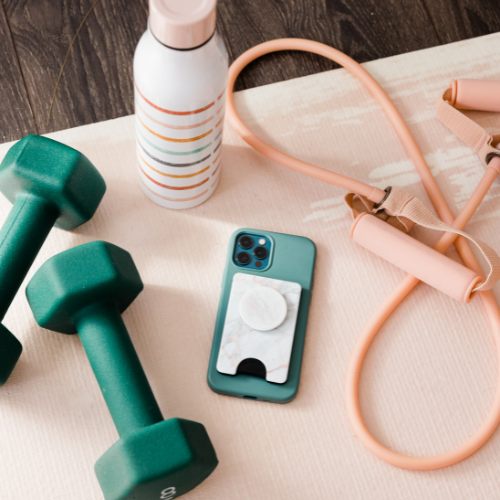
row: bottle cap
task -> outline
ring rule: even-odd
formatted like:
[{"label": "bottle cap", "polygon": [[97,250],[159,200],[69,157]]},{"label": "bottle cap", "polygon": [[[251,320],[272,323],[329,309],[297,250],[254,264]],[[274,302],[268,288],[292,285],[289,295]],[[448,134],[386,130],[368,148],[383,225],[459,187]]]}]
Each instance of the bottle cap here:
[{"label": "bottle cap", "polygon": [[214,34],[216,21],[216,0],[150,0],[149,26],[154,36],[162,43],[170,47],[178,49],[188,49],[197,47],[205,43]]}]

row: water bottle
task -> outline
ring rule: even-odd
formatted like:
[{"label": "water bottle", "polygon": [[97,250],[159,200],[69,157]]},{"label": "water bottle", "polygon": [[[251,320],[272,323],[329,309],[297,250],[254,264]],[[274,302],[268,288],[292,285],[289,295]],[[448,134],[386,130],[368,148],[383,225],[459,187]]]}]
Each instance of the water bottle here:
[{"label": "water bottle", "polygon": [[216,0],[149,0],[150,10],[148,28],[139,41],[134,58],[134,68],[136,140],[140,185],[147,196],[161,206],[175,209],[192,208],[206,201],[214,192],[218,184],[221,172],[221,150],[225,104],[225,90],[228,67],[228,55],[223,43],[215,30],[216,20]]}]

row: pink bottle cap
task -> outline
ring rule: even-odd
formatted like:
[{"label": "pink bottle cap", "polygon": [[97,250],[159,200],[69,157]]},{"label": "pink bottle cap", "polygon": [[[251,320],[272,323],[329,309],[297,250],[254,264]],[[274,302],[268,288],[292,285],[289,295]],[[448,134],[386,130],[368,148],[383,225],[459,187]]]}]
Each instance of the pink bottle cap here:
[{"label": "pink bottle cap", "polygon": [[214,34],[216,21],[216,0],[149,0],[150,10],[149,27],[156,38],[162,43],[170,47],[178,49],[188,49],[197,47],[205,43]]}]

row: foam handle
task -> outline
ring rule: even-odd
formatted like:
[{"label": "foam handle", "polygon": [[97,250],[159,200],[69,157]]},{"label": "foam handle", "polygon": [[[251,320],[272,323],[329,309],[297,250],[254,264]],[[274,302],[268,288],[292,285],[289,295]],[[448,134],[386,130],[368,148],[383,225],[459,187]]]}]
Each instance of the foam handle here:
[{"label": "foam handle", "polygon": [[358,244],[399,268],[436,289],[461,302],[466,302],[470,300],[472,291],[481,278],[477,273],[442,254],[378,218],[364,212],[356,218],[351,229],[351,238]]},{"label": "foam handle", "polygon": [[451,83],[451,104],[459,109],[498,112],[500,112],[500,80],[481,80],[466,79],[462,80],[456,80]]}]

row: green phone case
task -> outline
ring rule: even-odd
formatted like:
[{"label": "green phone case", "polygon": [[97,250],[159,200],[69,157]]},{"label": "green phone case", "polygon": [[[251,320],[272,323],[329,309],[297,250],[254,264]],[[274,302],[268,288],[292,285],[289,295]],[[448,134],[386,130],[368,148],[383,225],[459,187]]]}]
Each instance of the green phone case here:
[{"label": "green phone case", "polygon": [[[222,291],[216,322],[208,370],[208,383],[212,390],[218,393],[240,397],[282,403],[289,402],[294,398],[298,391],[307,324],[309,306],[311,298],[316,251],[315,244],[309,239],[305,237],[246,228],[242,228],[233,233],[230,241],[227,262],[223,280]],[[243,272],[249,274],[290,281],[299,283],[302,288],[292,353],[287,381],[282,384],[273,383],[257,377],[243,374],[231,375],[223,374],[217,371],[216,367],[226,313],[234,274]],[[242,233],[252,233],[266,236],[270,238],[273,248],[272,259],[268,268],[263,271],[251,270],[237,266],[233,261],[233,251],[236,239]]]}]

